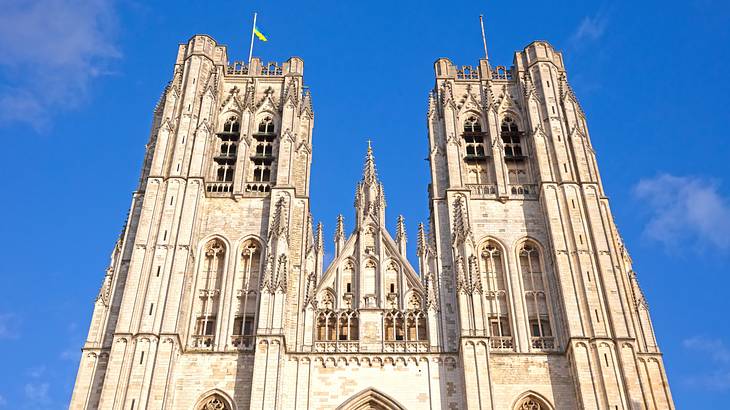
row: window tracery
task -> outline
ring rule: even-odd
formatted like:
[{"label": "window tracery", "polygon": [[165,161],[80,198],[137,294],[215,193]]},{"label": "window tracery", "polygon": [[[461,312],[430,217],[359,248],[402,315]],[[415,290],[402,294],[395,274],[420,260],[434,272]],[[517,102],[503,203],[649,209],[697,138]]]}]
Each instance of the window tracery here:
[{"label": "window tracery", "polygon": [[465,143],[466,160],[475,160],[484,159],[486,156],[486,152],[484,144],[484,139],[485,135],[482,131],[481,125],[478,119],[472,115],[466,119],[464,123],[463,136]]},{"label": "window tracery", "polygon": [[196,322],[194,327],[193,346],[197,348],[209,348],[213,347],[222,278],[225,265],[226,248],[222,241],[218,239],[212,239],[203,247],[203,257],[200,265],[197,284],[197,305],[198,305]]},{"label": "window tracery", "polygon": [[530,331],[531,335],[532,347],[536,349],[552,349],[555,347],[548,305],[546,286],[546,277],[543,271],[540,251],[538,247],[530,241],[525,241],[519,249],[519,263],[523,281],[525,302],[527,306]]},{"label": "window tracery", "polygon": [[240,130],[240,124],[237,116],[230,116],[223,125],[223,130],[217,134],[218,142],[218,149],[214,155],[215,179],[218,182],[232,182],[234,176]]},{"label": "window tracery", "polygon": [[531,396],[529,396],[524,399],[520,401],[520,402],[516,408],[516,410],[547,410],[547,407],[542,406],[540,402]]},{"label": "window tracery", "polygon": [[275,160],[275,142],[276,138],[275,125],[272,117],[266,116],[259,122],[256,133],[254,133],[255,148],[251,159],[252,167],[250,181],[260,184],[249,184],[249,189],[263,192],[267,192],[268,184],[272,179],[272,174],[273,164]]},{"label": "window tracery", "polygon": [[512,117],[505,117],[501,125],[501,136],[504,147],[505,158],[512,159],[520,159],[524,157],[521,141],[522,134],[519,130],[517,124]]},{"label": "window tracery", "polygon": [[206,399],[205,399],[198,409],[201,410],[231,410],[226,403],[227,402],[217,395],[214,395]]},{"label": "window tracery", "polygon": [[487,299],[489,314],[489,328],[491,337],[490,341],[492,348],[499,349],[513,349],[513,342],[509,317],[509,301],[506,282],[505,267],[502,250],[495,242],[490,240],[481,249],[481,260],[482,270],[485,276],[486,290],[484,293]]},{"label": "window tracery", "polygon": [[234,319],[232,335],[232,345],[240,349],[251,349],[253,345],[257,310],[258,306],[261,265],[262,258],[261,253],[262,248],[259,242],[253,239],[249,239],[243,243],[239,257],[239,273],[237,276],[238,287],[237,294],[239,301],[237,316]]}]

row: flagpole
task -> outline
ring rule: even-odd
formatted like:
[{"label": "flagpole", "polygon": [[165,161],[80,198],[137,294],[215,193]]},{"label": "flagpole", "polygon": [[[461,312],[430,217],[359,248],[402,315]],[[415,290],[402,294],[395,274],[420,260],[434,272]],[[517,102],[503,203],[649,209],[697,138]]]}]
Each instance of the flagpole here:
[{"label": "flagpole", "polygon": [[252,30],[251,35],[250,45],[248,61],[249,69],[250,70],[251,61],[252,59],[252,55],[254,43],[254,35],[256,24],[257,13],[255,12],[254,14]]},{"label": "flagpole", "polygon": [[481,31],[485,56],[485,58],[488,62],[488,55],[485,31],[483,19],[483,15],[478,16],[480,19]]}]

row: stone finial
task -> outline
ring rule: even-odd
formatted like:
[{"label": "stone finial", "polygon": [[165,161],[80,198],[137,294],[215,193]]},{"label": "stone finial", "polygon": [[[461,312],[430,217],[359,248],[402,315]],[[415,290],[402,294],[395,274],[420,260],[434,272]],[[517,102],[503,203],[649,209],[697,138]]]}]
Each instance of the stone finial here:
[{"label": "stone finial", "polygon": [[317,228],[315,236],[315,247],[316,251],[321,253],[322,252],[324,247],[323,234],[323,226],[322,222],[318,222]]},{"label": "stone finial", "polygon": [[337,224],[335,234],[335,240],[338,241],[336,240],[344,239],[344,219],[342,214],[339,214],[337,218]]},{"label": "stone finial", "polygon": [[271,226],[269,232],[271,236],[281,236],[286,234],[287,230],[287,206],[285,198],[281,196],[276,203],[274,215]]},{"label": "stone finial", "polygon": [[427,240],[423,223],[419,223],[418,228],[417,251],[417,255],[420,257],[425,255],[427,246]]},{"label": "stone finial", "polygon": [[399,249],[400,253],[405,256],[406,254],[406,248],[407,238],[404,220],[404,217],[400,214],[397,220],[396,237],[395,239]]},{"label": "stone finial", "polygon": [[363,180],[365,184],[370,185],[376,183],[377,179],[377,175],[373,153],[370,140],[368,140],[368,145],[366,157],[363,172]]}]

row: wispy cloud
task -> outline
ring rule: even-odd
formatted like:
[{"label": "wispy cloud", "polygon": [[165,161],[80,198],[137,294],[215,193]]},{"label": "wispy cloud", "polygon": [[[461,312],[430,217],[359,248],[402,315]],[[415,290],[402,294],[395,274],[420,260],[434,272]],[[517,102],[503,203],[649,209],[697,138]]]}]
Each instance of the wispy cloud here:
[{"label": "wispy cloud", "polygon": [[25,384],[24,388],[24,392],[27,399],[32,402],[39,404],[45,404],[50,402],[49,391],[50,387],[49,383],[45,382],[30,382]]},{"label": "wispy cloud", "polygon": [[694,244],[700,247],[711,247],[724,251],[730,251],[730,217],[730,201],[719,193],[717,183],[705,178],[677,176],[663,174],[653,178],[643,179],[634,187],[634,195],[643,202],[645,209],[649,211],[650,217],[644,231],[646,236],[672,248],[681,242]]},{"label": "wispy cloud", "polygon": [[695,336],[691,338],[683,340],[682,345],[688,349],[709,354],[713,361],[717,362],[730,364],[730,348],[727,347],[721,339],[713,339],[702,336]]},{"label": "wispy cloud", "polygon": [[19,327],[20,321],[16,314],[8,313],[0,313],[0,339],[17,339],[20,335]]},{"label": "wispy cloud", "polygon": [[701,357],[699,359],[708,363],[713,367],[707,374],[693,375],[688,375],[684,377],[685,384],[697,388],[713,390],[730,390],[730,350],[722,340],[700,336],[694,336],[694,337],[683,340],[682,344],[685,349],[692,351],[693,354],[703,354],[707,356],[707,360]]},{"label": "wispy cloud", "polygon": [[0,407],[5,407],[8,403],[7,399],[4,396],[0,395]]},{"label": "wispy cloud", "polygon": [[609,23],[609,13],[605,10],[601,10],[593,16],[585,16],[581,21],[569,39],[569,45],[573,48],[582,48],[582,47],[598,40],[603,36]]},{"label": "wispy cloud", "polygon": [[93,79],[108,72],[111,61],[121,56],[113,41],[114,16],[113,0],[10,0],[3,3],[3,11],[0,15],[0,53],[3,57],[0,61],[0,123],[24,122],[39,130],[49,125],[50,117],[54,112],[75,107],[86,99],[88,90]]}]

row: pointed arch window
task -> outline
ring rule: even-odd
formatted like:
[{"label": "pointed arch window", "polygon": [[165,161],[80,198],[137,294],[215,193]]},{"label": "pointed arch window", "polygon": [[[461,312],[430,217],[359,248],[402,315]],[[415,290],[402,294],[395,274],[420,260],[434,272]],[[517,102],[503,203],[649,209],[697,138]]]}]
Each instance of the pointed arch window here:
[{"label": "pointed arch window", "polygon": [[253,239],[249,239],[242,244],[241,248],[239,264],[239,272],[236,278],[237,284],[238,311],[234,321],[232,335],[232,345],[239,349],[245,350],[252,349],[255,330],[256,316],[258,309],[261,263],[262,260],[261,253],[262,248],[259,242]]},{"label": "pointed arch window", "polygon": [[317,329],[316,338],[317,341],[333,341],[337,340],[337,326],[338,318],[334,311],[330,309],[321,310],[317,315],[316,324]]},{"label": "pointed arch window", "polygon": [[467,161],[482,160],[486,158],[486,151],[484,143],[485,135],[482,131],[482,128],[478,118],[472,115],[467,118],[464,122],[463,137],[465,144],[465,158]]},{"label": "pointed arch window", "polygon": [[214,337],[216,329],[216,320],[219,308],[220,292],[225,265],[226,248],[222,241],[213,238],[204,247],[196,284],[196,318],[192,343],[194,348],[212,348],[214,343]]},{"label": "pointed arch window", "polygon": [[255,147],[252,154],[251,159],[252,167],[250,177],[250,181],[258,184],[249,184],[249,190],[254,190],[264,192],[268,192],[268,184],[272,179],[272,171],[275,158],[276,131],[274,122],[271,116],[266,116],[258,123],[257,130],[254,134]]},{"label": "pointed arch window", "polygon": [[501,127],[501,136],[504,148],[505,159],[514,160],[519,160],[524,159],[524,152],[522,145],[522,139],[523,133],[519,131],[518,125],[512,117],[505,117],[502,122]]},{"label": "pointed arch window", "polygon": [[404,315],[402,312],[394,310],[386,313],[384,318],[385,340],[388,341],[401,341],[405,340],[405,325]]},{"label": "pointed arch window", "polygon": [[202,402],[198,408],[198,410],[231,410],[225,399],[216,394],[209,397],[202,401]]},{"label": "pointed arch window", "polygon": [[554,349],[555,345],[552,328],[546,282],[546,275],[544,274],[541,253],[538,247],[530,241],[526,241],[519,247],[519,262],[524,290],[524,296],[527,308],[532,348],[541,350]]},{"label": "pointed arch window", "polygon": [[230,116],[223,125],[222,131],[217,134],[218,142],[217,150],[214,155],[214,177],[216,182],[229,182],[233,181],[235,170],[235,166],[238,148],[240,129],[240,124],[237,116]]},{"label": "pointed arch window", "polygon": [[515,410],[546,410],[549,408],[539,400],[531,395],[524,398],[517,403]]},{"label": "pointed arch window", "polygon": [[502,249],[495,242],[490,240],[481,249],[481,258],[482,270],[485,275],[484,281],[486,285],[485,294],[487,301],[487,306],[489,317],[490,345],[494,349],[513,349],[513,341],[509,317],[509,300],[506,281],[505,268]]}]

